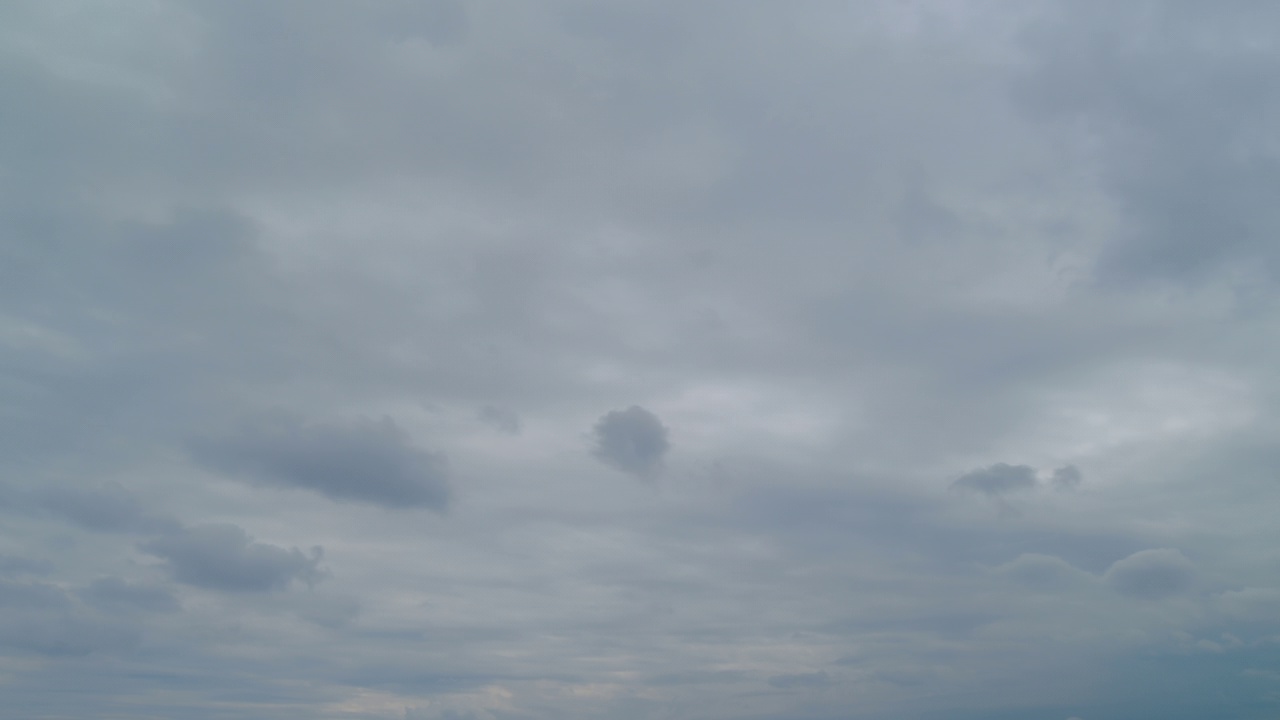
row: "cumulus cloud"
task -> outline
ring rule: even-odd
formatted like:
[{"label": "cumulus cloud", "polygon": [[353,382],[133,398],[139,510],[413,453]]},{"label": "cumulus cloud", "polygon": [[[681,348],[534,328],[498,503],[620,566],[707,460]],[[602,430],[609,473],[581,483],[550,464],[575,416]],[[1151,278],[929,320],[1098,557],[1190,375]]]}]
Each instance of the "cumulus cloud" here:
[{"label": "cumulus cloud", "polygon": [[594,427],[594,456],[601,461],[621,471],[641,477],[651,477],[661,470],[664,458],[669,448],[668,431],[655,414],[639,406],[632,406],[624,410],[611,411],[600,418]]},{"label": "cumulus cloud", "polygon": [[1124,595],[1145,600],[1157,600],[1187,592],[1194,585],[1195,565],[1178,550],[1167,548],[1140,551],[1115,562],[1105,573],[1104,580],[1111,588]]},{"label": "cumulus cloud", "polygon": [[185,528],[145,542],[140,547],[143,551],[163,559],[175,580],[197,587],[232,592],[263,592],[285,589],[296,581],[312,585],[323,577],[324,573],[318,566],[323,556],[323,548],[313,547],[307,555],[298,549],[256,542],[241,527],[230,524],[210,524]]},{"label": "cumulus cloud", "polygon": [[969,472],[954,481],[952,487],[963,490],[981,493],[990,497],[996,497],[1010,493],[1034,488],[1037,484],[1035,468],[1025,465],[1009,465],[1005,463],[998,463],[987,467]]},{"label": "cumulus cloud", "polygon": [[426,508],[440,512],[446,510],[452,494],[445,457],[414,447],[406,433],[388,417],[380,421],[360,420],[347,424],[304,424],[294,419],[277,419],[244,424],[237,432],[220,437],[195,439],[188,445],[194,458],[211,469],[243,476],[259,484],[312,490],[336,501],[362,502],[390,508]]}]

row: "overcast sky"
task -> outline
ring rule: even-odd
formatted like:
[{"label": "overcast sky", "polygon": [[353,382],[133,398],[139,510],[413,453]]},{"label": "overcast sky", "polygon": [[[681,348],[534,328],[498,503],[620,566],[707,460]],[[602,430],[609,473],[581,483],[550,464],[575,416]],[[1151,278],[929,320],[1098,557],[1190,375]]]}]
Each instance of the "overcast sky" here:
[{"label": "overcast sky", "polygon": [[0,719],[259,720],[980,720],[1275,719],[1280,698],[1280,3],[1233,1],[513,1],[9,0],[0,10]]}]

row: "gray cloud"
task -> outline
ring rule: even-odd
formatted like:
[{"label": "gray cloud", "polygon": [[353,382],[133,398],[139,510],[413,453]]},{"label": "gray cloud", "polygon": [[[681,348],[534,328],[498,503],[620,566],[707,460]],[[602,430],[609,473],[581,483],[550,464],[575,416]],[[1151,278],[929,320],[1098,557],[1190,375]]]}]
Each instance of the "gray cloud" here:
[{"label": "gray cloud", "polygon": [[261,484],[308,489],[335,500],[369,503],[391,508],[423,507],[443,512],[452,496],[444,457],[415,448],[405,433],[389,417],[377,422],[363,419],[346,425],[315,424],[307,425],[288,419],[245,424],[237,433],[223,437],[198,439],[189,445],[193,457],[210,468],[247,477]]},{"label": "gray cloud", "polygon": [[228,524],[212,524],[191,527],[150,540],[140,545],[141,550],[163,559],[175,579],[180,582],[198,587],[233,592],[263,592],[285,589],[296,581],[312,585],[323,577],[325,573],[318,567],[324,552],[317,546],[306,554],[296,548],[287,549],[274,545],[256,542],[239,526]]},{"label": "gray cloud", "polygon": [[150,512],[136,495],[117,483],[107,483],[95,488],[53,488],[40,493],[39,502],[47,510],[62,516],[90,530],[101,532],[154,533],[173,531],[179,528],[179,523],[172,518]]},{"label": "gray cloud", "polygon": [[1106,572],[1104,579],[1108,585],[1121,594],[1145,600],[1157,600],[1187,592],[1193,586],[1196,572],[1194,564],[1178,550],[1163,548],[1141,551],[1115,562]]},{"label": "gray cloud", "polygon": [[1013,492],[1035,488],[1037,482],[1035,469],[1025,465],[1012,466],[1005,463],[998,463],[991,466],[967,473],[954,481],[952,487],[969,491],[977,492],[993,497]]},{"label": "gray cloud", "polygon": [[[1277,10],[1267,3],[897,2],[766,4],[550,1],[545,3],[160,0],[113,4],[109,17],[80,3],[0,2],[0,387],[0,553],[13,558],[0,593],[6,720],[43,716],[271,720],[328,715],[505,718],[964,718],[1253,717],[1275,705],[1263,680],[1242,671],[1274,665],[1263,639],[1274,635],[1277,388],[1274,127]],[[998,505],[1021,501],[1001,522],[938,489],[989,459],[1022,458],[1039,468],[977,469],[955,487]],[[466,484],[466,504],[430,523],[418,512],[367,512],[352,505],[445,509],[450,483]],[[279,538],[322,538],[331,572],[314,591],[278,592],[319,577],[319,558]],[[667,462],[665,485],[600,483],[600,463],[649,479]],[[591,420],[631,403],[662,415],[647,426],[622,410],[592,436]],[[1074,482],[1068,461],[1089,472],[1088,492],[1035,493]],[[1181,559],[1133,553],[1174,546],[1196,559],[1190,581]],[[1176,598],[1158,609],[1133,597]]]},{"label": "gray cloud", "polygon": [[1073,465],[1068,465],[1054,469],[1051,481],[1055,488],[1062,490],[1069,490],[1078,487],[1082,481],[1083,477],[1079,469]]},{"label": "gray cloud", "polygon": [[664,457],[669,449],[668,431],[656,415],[639,406],[632,406],[624,410],[611,411],[600,418],[593,430],[594,443],[593,454],[599,460],[621,471],[641,477],[651,477],[661,470]]},{"label": "gray cloud", "polygon": [[1061,559],[1053,556],[1030,553],[1024,553],[1012,561],[996,568],[995,573],[1014,580],[1022,585],[1038,590],[1057,592],[1067,590],[1088,582],[1096,582],[1096,578],[1078,569]]},{"label": "gray cloud", "polygon": [[1280,66],[1275,54],[1257,50],[1272,39],[1267,26],[1280,19],[1274,8],[1258,3],[1235,3],[1209,13],[1194,3],[1094,4],[1064,12],[1056,23],[1037,28],[1028,44],[1037,69],[1024,80],[1019,96],[1038,117],[1075,120],[1074,127],[1089,134],[1104,149],[1098,154],[1110,189],[1122,207],[1126,223],[1107,244],[1097,270],[1107,280],[1169,279],[1196,283],[1249,268],[1275,278],[1280,256],[1272,239],[1280,228],[1280,220],[1267,190],[1277,182],[1277,161],[1265,135],[1280,96],[1271,78]]}]

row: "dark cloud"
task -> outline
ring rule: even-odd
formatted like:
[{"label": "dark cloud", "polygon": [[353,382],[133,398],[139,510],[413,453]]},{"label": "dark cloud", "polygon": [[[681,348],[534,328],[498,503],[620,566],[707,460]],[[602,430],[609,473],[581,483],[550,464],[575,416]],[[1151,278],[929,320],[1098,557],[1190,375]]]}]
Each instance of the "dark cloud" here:
[{"label": "dark cloud", "polygon": [[156,533],[173,531],[180,527],[178,522],[172,518],[150,512],[136,495],[116,483],[107,483],[95,488],[59,488],[43,491],[39,496],[39,501],[46,510],[56,513],[89,530],[100,532],[141,533]]},{"label": "dark cloud", "polygon": [[1165,548],[1141,551],[1115,562],[1104,575],[1105,582],[1116,591],[1124,595],[1145,600],[1157,600],[1186,592],[1192,588],[1195,578],[1195,565],[1178,550]]},{"label": "dark cloud", "polygon": [[296,581],[311,585],[323,578],[324,572],[318,567],[323,555],[323,549],[315,546],[307,555],[296,548],[287,548],[256,542],[239,526],[228,524],[212,524],[192,527],[168,534],[143,543],[141,549],[166,561],[166,565],[177,581],[198,587],[231,592],[263,592],[285,589]]},{"label": "dark cloud", "polygon": [[998,463],[994,465],[967,473],[953,482],[952,487],[959,489],[981,493],[990,497],[994,497],[1017,491],[1032,489],[1037,485],[1035,468],[1024,465],[1013,466],[1003,463]]},{"label": "dark cloud", "polygon": [[656,415],[639,406],[632,406],[624,410],[612,411],[601,417],[594,427],[594,457],[621,471],[641,477],[650,478],[661,470],[664,457],[669,448],[668,431]]},{"label": "dark cloud", "polygon": [[139,611],[164,613],[179,611],[180,605],[172,593],[164,587],[130,582],[117,577],[104,577],[98,579],[79,591],[78,596],[87,603],[104,611],[117,612]]},{"label": "dark cloud", "polygon": [[1060,490],[1070,490],[1079,486],[1083,478],[1082,474],[1076,466],[1072,465],[1067,465],[1054,470],[1051,480],[1054,487]]},{"label": "dark cloud", "polygon": [[265,485],[300,488],[317,492],[334,500],[368,503],[390,508],[428,508],[442,513],[452,498],[445,457],[418,449],[390,417],[380,421],[360,420],[345,425],[323,424],[307,425],[293,419],[279,419],[244,424],[236,433],[222,437],[197,439],[188,445],[193,457],[208,468],[239,475]]}]

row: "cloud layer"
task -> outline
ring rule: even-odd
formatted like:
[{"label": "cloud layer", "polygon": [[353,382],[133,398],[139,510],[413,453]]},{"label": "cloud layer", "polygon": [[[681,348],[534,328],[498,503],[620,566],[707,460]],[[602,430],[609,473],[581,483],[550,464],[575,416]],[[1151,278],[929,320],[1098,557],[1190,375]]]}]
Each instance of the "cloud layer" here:
[{"label": "cloud layer", "polygon": [[1280,292],[1275,125],[1280,11],[1269,4],[1089,1],[720,3],[445,0],[171,0],[103,5],[57,0],[0,2],[0,688],[0,719],[103,716],[161,720],[498,720],[1138,718],[1275,719],[1280,603],[1277,455]]}]

